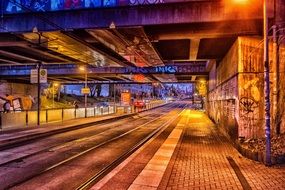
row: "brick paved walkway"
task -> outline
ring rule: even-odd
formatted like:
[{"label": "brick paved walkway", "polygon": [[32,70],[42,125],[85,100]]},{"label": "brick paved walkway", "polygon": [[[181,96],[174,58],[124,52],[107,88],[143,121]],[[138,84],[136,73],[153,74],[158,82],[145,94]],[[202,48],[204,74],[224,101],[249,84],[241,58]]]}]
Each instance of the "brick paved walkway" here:
[{"label": "brick paved walkway", "polygon": [[[280,167],[266,167],[262,164],[243,158],[223,136],[218,134],[218,133],[211,121],[202,113],[195,111],[188,111],[189,122],[184,128],[184,133],[181,144],[176,151],[175,155],[167,169],[159,188],[160,189],[242,189],[285,189],[285,166]],[[228,157],[232,158],[237,165],[245,179],[243,186],[238,178],[236,173],[228,161]],[[246,188],[247,183],[250,187]]]}]

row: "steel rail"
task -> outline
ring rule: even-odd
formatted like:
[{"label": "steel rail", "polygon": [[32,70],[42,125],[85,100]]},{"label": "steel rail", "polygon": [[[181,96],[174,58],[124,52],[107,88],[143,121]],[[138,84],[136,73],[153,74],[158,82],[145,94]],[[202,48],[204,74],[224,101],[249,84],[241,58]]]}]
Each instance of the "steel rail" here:
[{"label": "steel rail", "polygon": [[83,190],[88,189],[102,178],[113,169],[117,166],[124,160],[128,157],[143,145],[156,135],[158,135],[162,132],[173,122],[180,117],[180,116],[183,111],[183,109],[179,114],[164,124],[162,125],[147,136],[142,140],[138,142],[138,143],[122,154],[115,160],[105,167],[98,172],[82,184],[78,187],[77,186],[76,190]]},{"label": "steel rail", "polygon": [[[16,162],[22,161],[22,160],[30,157],[47,151],[51,149],[53,149],[59,146],[63,146],[72,142],[78,141],[78,139],[72,139],[63,143],[52,146],[46,148],[30,154],[13,159],[2,163],[0,163],[0,167],[4,166],[11,163]],[[148,114],[147,114],[142,117],[134,118],[125,118],[120,122],[124,122],[124,120],[128,121],[129,120],[140,121],[138,120],[145,119],[143,118],[151,115],[153,117],[159,116],[161,114],[156,114],[150,113]],[[67,132],[79,130],[81,129],[95,126],[100,124],[91,124],[88,126],[86,126],[82,128],[75,129],[68,131],[64,131],[60,133],[48,135],[50,136],[60,134]],[[111,129],[108,126],[106,129],[101,132],[96,134],[97,135],[92,135],[87,138],[90,138],[99,135]],[[24,143],[25,145],[35,141],[35,139],[27,139]],[[21,144],[21,145],[17,142],[15,146],[12,146],[13,149],[19,147],[24,144]],[[115,127],[122,125],[120,124],[122,123],[112,126]],[[12,147],[9,145],[6,150],[10,148]],[[48,136],[44,137],[47,138]],[[165,108],[167,107],[162,107]],[[85,136],[84,138],[86,138]]]},{"label": "steel rail", "polygon": [[[37,176],[41,175],[56,168],[81,156],[85,155],[93,150],[97,149],[101,147],[106,144],[121,138],[147,125],[160,119],[166,115],[161,115],[161,116],[149,121],[148,122],[141,125],[124,133],[117,136],[113,138],[103,142],[95,146],[77,154],[70,157],[62,161],[47,168],[36,174],[32,175],[29,177],[21,181],[15,183],[8,186],[8,188],[14,187],[26,182]],[[161,107],[164,109],[169,109],[173,107],[173,106],[169,107]]]}]

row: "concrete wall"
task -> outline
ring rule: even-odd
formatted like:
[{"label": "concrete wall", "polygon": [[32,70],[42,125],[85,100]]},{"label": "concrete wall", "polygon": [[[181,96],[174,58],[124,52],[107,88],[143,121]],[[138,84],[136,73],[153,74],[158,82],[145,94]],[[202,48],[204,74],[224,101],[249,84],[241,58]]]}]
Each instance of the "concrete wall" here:
[{"label": "concrete wall", "polygon": [[208,102],[207,106],[208,110],[208,114],[226,133],[230,135],[231,138],[236,139],[238,136],[238,128],[236,120],[236,112],[238,91],[237,88],[237,82],[238,60],[238,53],[239,45],[237,40],[230,49],[224,58],[218,65],[219,66],[214,65],[210,72],[209,79],[211,82],[210,90],[208,94]]},{"label": "concrete wall", "polygon": [[[0,96],[5,98],[6,96],[6,94],[12,95],[14,99],[15,98],[21,98],[21,102],[23,107],[23,109],[30,109],[32,106],[32,101],[30,97],[28,96],[32,96],[34,99],[37,94],[37,86],[35,85],[28,84],[10,83],[1,83],[0,81]],[[1,111],[4,103],[4,102],[0,101],[0,109]]]},{"label": "concrete wall", "polygon": [[26,84],[10,83],[6,83],[2,82],[4,83],[0,83],[0,96],[4,96],[6,94],[24,95],[30,95],[37,94],[37,87],[36,85]]},{"label": "concrete wall", "polygon": [[[239,37],[226,55],[216,68],[216,77],[213,73],[215,71],[215,67],[212,68],[209,75],[211,83],[210,82],[208,97],[208,114],[232,139],[236,139],[239,137],[251,138],[264,137],[264,98],[263,53],[263,46],[261,38],[247,37]],[[270,63],[271,97],[271,108],[272,122],[271,126],[273,136],[275,131],[274,121],[276,106],[281,104],[279,114],[281,113],[283,118],[285,118],[285,98],[281,99],[277,105],[274,97],[276,93],[273,88],[275,84],[276,80],[274,80],[273,67],[272,44],[270,44]],[[285,59],[284,57],[285,51],[284,47],[281,47],[279,64],[280,76],[279,86],[284,86],[279,90],[283,90],[281,96],[285,97],[284,71]],[[283,119],[281,126],[281,132],[285,132],[285,120]],[[216,86],[214,87],[215,82],[212,81],[216,81]]]}]

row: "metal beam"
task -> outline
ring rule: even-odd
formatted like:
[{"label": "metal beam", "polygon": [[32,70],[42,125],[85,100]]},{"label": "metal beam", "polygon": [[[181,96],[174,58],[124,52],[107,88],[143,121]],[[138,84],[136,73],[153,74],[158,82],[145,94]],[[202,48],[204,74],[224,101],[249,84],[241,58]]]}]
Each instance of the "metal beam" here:
[{"label": "metal beam", "polygon": [[[0,61],[7,63],[15,64],[19,64],[20,63],[12,61],[5,59],[0,59]],[[0,64],[2,64],[1,62]]]},{"label": "metal beam", "polygon": [[189,59],[192,60],[197,60],[197,56],[199,48],[200,40],[201,39],[191,39],[190,48],[190,54],[189,52],[190,56]]},{"label": "metal beam", "polygon": [[[109,74],[141,74],[145,75],[160,74],[189,74],[198,75],[202,74],[203,75],[207,75],[206,68],[206,63],[182,65],[169,65],[165,66],[147,67],[95,67],[87,67],[88,75]],[[48,69],[48,76],[62,76],[66,75],[75,76],[81,76],[82,72],[78,68],[76,65],[62,65],[43,65],[43,69],[44,68]],[[13,76],[23,76],[30,75],[30,70],[35,68],[35,66],[11,66],[7,67],[1,67],[0,74],[1,77],[6,76],[6,77]]]},{"label": "metal beam", "polygon": [[29,61],[36,63],[38,60],[24,56],[9,52],[2,50],[0,50],[0,54],[3,54],[7,56],[13,57],[17,59],[17,58],[20,59],[26,60]]}]

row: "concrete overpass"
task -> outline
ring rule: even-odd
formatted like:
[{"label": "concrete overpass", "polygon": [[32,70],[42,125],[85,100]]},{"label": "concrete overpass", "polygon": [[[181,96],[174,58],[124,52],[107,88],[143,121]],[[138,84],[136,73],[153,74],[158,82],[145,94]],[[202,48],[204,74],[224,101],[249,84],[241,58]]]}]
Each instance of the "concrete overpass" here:
[{"label": "concrete overpass", "polygon": [[[13,1],[25,14],[18,15],[22,12],[15,12],[16,14],[6,11],[4,15],[2,27],[11,32],[30,32],[35,25],[41,31],[65,30],[65,31],[77,29],[93,29],[98,28],[121,27],[146,26],[153,25],[193,23],[216,23],[216,27],[223,23],[235,21],[241,24],[236,30],[242,32],[240,29],[245,20],[250,21],[254,21],[262,19],[262,2],[257,0],[252,0],[245,6],[238,6],[232,2],[228,1],[218,1],[214,0],[200,1],[190,1],[182,2],[178,0],[173,3],[160,3],[152,5],[132,6],[119,6],[108,8],[93,9],[65,10],[60,11],[38,12],[30,9],[26,6]],[[273,3],[271,3],[269,7],[271,8],[269,14],[272,19],[273,15]],[[258,28],[250,28],[252,29],[246,32],[256,32]],[[8,6],[1,8],[7,10]]]},{"label": "concrete overpass", "polygon": [[[227,1],[217,0],[193,1],[189,0],[184,2],[176,1],[171,3],[159,1],[155,4],[147,5],[129,4],[136,1],[117,1],[120,3],[87,9],[80,6],[73,10],[61,10],[42,12],[38,12],[32,9],[7,12],[7,7],[2,7],[3,15],[1,19],[0,50],[0,66],[22,65],[27,66],[40,62],[44,65],[62,64],[89,65],[93,67],[113,67],[124,68],[128,66],[135,67],[154,67],[188,63],[192,61],[204,61],[208,63],[207,72],[209,71],[208,92],[208,107],[209,115],[234,139],[241,137],[254,137],[263,135],[263,110],[264,106],[262,86],[263,82],[262,39],[262,10],[261,1],[253,0],[243,5],[232,4]],[[274,0],[269,3],[269,26],[276,25],[278,29],[276,42],[279,47],[279,54],[283,56],[284,48],[285,0]],[[200,79],[198,73],[188,73],[182,76],[173,74],[153,74],[145,76],[145,82],[171,82],[188,81],[193,82]],[[125,75],[117,74],[116,72],[104,76],[94,73],[94,81],[132,81],[130,73]],[[279,65],[281,72],[284,67],[284,59],[271,56],[270,60],[275,68],[273,73],[277,74]],[[71,71],[72,75],[67,77],[63,76],[63,80],[78,81],[84,77],[77,78],[78,73]],[[273,105],[278,105],[275,89],[271,96],[275,98]],[[18,79],[27,82],[27,73]],[[34,27],[38,27],[36,33],[31,32]],[[268,34],[272,37],[272,28]],[[276,87],[277,80],[272,83]],[[56,79],[51,77],[48,82]],[[285,77],[280,73],[279,78]],[[8,1],[14,3],[17,1]]]}]

